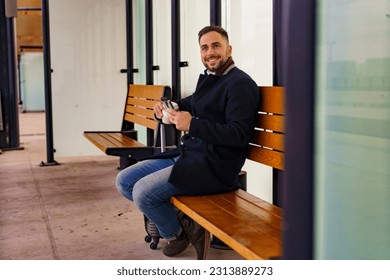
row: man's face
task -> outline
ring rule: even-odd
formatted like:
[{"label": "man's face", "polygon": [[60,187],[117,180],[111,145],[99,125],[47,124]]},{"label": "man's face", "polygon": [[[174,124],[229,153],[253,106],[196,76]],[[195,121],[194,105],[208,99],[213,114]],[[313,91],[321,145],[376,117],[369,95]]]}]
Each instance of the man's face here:
[{"label": "man's face", "polygon": [[214,72],[222,66],[228,59],[231,55],[232,47],[228,44],[227,39],[217,32],[213,31],[205,34],[201,37],[199,42],[200,46],[201,59],[204,65],[209,71]]}]

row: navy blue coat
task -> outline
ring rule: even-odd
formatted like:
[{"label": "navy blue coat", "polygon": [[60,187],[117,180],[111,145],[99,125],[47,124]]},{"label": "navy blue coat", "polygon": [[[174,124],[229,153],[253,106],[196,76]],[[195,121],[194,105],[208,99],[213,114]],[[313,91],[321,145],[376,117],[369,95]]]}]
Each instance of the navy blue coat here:
[{"label": "navy blue coat", "polygon": [[176,101],[181,111],[189,111],[193,117],[189,132],[182,137],[182,144],[180,148],[180,157],[173,167],[169,182],[193,195],[220,193],[236,189],[239,185],[237,178],[247,156],[247,146],[255,124],[259,100],[259,90],[255,82],[245,72],[235,67],[226,74],[221,76],[202,74],[199,78],[195,92],[190,96]]}]

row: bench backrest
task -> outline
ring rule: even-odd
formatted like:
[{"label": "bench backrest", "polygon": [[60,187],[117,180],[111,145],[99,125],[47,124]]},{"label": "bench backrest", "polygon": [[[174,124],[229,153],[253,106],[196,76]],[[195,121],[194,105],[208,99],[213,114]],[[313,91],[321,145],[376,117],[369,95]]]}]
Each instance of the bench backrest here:
[{"label": "bench backrest", "polygon": [[133,123],[138,124],[153,130],[158,130],[158,121],[154,118],[153,106],[163,97],[171,98],[171,92],[169,86],[159,85],[138,85],[130,84],[129,87],[124,111],[122,127],[122,132],[133,128]]},{"label": "bench backrest", "polygon": [[260,104],[258,120],[250,145],[248,158],[255,161],[272,167],[280,170],[284,170],[284,140],[285,136],[284,131],[285,111],[284,100],[284,88],[275,86],[270,87],[263,86],[259,87],[260,95]]}]

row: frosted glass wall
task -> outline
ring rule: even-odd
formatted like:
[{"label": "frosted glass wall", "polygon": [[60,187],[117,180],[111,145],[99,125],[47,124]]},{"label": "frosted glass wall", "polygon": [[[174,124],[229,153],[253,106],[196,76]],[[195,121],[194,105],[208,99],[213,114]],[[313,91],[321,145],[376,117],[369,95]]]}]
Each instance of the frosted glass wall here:
[{"label": "frosted glass wall", "polygon": [[157,84],[167,85],[171,85],[172,80],[171,43],[171,0],[153,0],[153,17],[154,23],[153,28],[154,32],[153,33],[154,65],[160,66],[158,71],[154,71],[154,83]]},{"label": "frosted glass wall", "polygon": [[204,72],[204,67],[201,61],[198,40],[198,32],[205,26],[210,24],[210,0],[199,0],[195,1],[189,0],[180,1],[181,33],[181,41],[180,45],[181,49],[181,61],[188,61],[188,67],[181,68],[181,96],[186,97],[194,92],[199,75]]},{"label": "frosted glass wall", "polygon": [[[273,47],[272,43],[273,9],[273,0],[244,0],[240,1],[228,0],[222,0],[222,26],[229,31],[230,42],[233,49],[233,58],[237,66],[248,73],[254,79],[258,85],[272,85],[273,81],[272,77],[273,73]],[[248,191],[268,201],[272,202],[272,168],[247,160],[243,169],[247,171]]]},{"label": "frosted glass wall", "polygon": [[127,75],[120,73],[120,69],[126,68],[126,14],[125,1],[121,0],[66,0],[51,0],[49,4],[50,12],[51,58],[53,72],[52,77],[53,112],[54,146],[56,150],[56,156],[71,156],[103,153],[82,136],[84,130],[120,130],[127,89]]},{"label": "frosted glass wall", "polygon": [[134,84],[146,84],[146,51],[145,16],[145,1],[141,0],[133,0],[133,16],[132,20],[133,26],[133,56],[134,68],[138,69],[138,73],[134,73]]},{"label": "frosted glass wall", "polygon": [[24,112],[31,111],[45,111],[45,103],[44,96],[45,98],[44,83],[44,76],[43,53],[41,52],[20,52],[20,86],[22,106]]},{"label": "frosted glass wall", "polygon": [[317,57],[318,62],[316,119],[316,179],[315,192],[316,196],[315,233],[315,258],[320,259],[390,259],[390,89],[390,1],[386,0],[369,1],[361,0],[348,1],[328,0],[319,2]]}]

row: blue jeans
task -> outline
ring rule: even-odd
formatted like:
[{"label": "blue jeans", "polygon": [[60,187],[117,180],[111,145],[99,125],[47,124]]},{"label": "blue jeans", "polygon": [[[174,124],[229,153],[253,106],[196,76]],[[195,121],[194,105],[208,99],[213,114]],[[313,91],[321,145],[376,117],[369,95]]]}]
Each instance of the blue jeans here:
[{"label": "blue jeans", "polygon": [[171,204],[169,200],[171,196],[186,193],[168,182],[172,167],[177,158],[168,158],[166,159],[159,159],[145,160],[130,166],[119,172],[116,178],[116,187],[121,194],[128,199],[134,202],[138,209],[142,212],[155,224],[161,236],[167,240],[173,240],[181,231],[181,225],[177,217],[177,209]]}]

